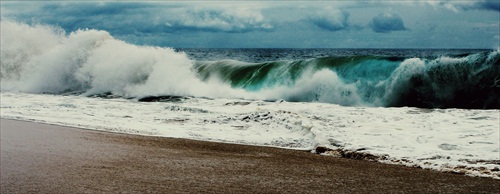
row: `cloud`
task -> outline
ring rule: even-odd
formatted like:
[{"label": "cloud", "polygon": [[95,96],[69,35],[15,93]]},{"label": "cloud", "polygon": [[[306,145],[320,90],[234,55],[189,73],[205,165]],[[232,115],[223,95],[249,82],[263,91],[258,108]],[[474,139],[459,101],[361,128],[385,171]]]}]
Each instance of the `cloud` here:
[{"label": "cloud", "polygon": [[241,8],[239,9],[224,9],[220,10],[216,9],[205,9],[193,11],[188,10],[178,18],[166,22],[165,24],[173,29],[182,30],[212,31],[215,32],[239,32],[262,31],[272,30],[273,26],[270,23],[265,21],[263,15],[259,12]]},{"label": "cloud", "polygon": [[[103,2],[99,3],[93,2],[33,2],[29,5],[21,1],[19,4],[11,5],[11,9],[18,10],[15,12],[10,12],[6,17],[23,22],[32,22],[52,25],[56,25],[69,32],[81,29],[89,28],[109,31],[113,34],[123,34],[138,31],[133,27],[137,27],[139,31],[151,27],[151,13],[148,13],[148,9],[154,9],[154,4],[135,3]],[[24,9],[27,7],[31,9]]]},{"label": "cloud", "polygon": [[[0,7],[2,19],[8,19],[16,22],[57,26],[67,32],[88,28],[108,31],[114,37],[135,44],[146,45],[182,47],[352,47],[479,47],[490,47],[493,37],[498,34],[498,1],[411,0],[399,1],[374,0],[372,1],[321,1],[317,2],[263,1],[228,1],[223,3],[210,1],[142,1],[119,1],[4,1]],[[451,37],[460,37],[465,40],[458,43]],[[408,30],[412,28],[412,32],[398,33],[393,32]],[[384,12],[399,13],[400,16],[393,14],[378,14]],[[429,31],[436,41],[429,41]],[[413,38],[414,42],[409,42],[408,36]],[[457,10],[455,14],[449,10]]]},{"label": "cloud", "polygon": [[[83,28],[90,28],[109,31],[112,35],[122,35],[135,34],[139,36],[150,34],[154,34],[169,33],[177,31],[199,31],[220,32],[243,33],[253,31],[267,31],[272,29],[273,25],[265,19],[259,10],[252,10],[248,8],[243,8],[223,6],[219,7],[202,7],[195,9],[190,5],[168,2],[141,3],[127,2],[37,2],[30,11],[9,12],[9,16],[24,22],[36,22],[59,26],[67,31],[74,31]],[[24,10],[19,8],[27,5],[21,3],[17,9]],[[9,8],[16,10],[15,4]]]},{"label": "cloud", "polygon": [[351,26],[348,20],[349,16],[349,13],[345,11],[339,10],[332,10],[330,9],[325,11],[320,14],[313,15],[308,17],[307,20],[315,25],[320,28],[331,31],[338,31],[347,29]]},{"label": "cloud", "polygon": [[[425,0],[415,0],[411,1],[397,1],[391,2],[393,1],[387,2],[390,3],[395,3],[415,5],[430,5],[436,7],[443,7],[452,10],[456,12],[460,11],[479,10],[483,10],[496,11],[500,12],[500,1],[496,0],[472,0],[468,1],[446,0],[437,0],[433,1]],[[380,2],[383,3],[387,3],[381,0]]]},{"label": "cloud", "polygon": [[450,9],[455,10],[453,11],[464,10],[464,11],[471,10],[485,10],[496,11],[500,12],[500,1],[496,0],[486,0],[482,1],[468,1],[464,2],[456,1],[449,1],[441,2],[441,4]]},{"label": "cloud", "polygon": [[480,8],[488,10],[499,11],[500,13],[500,1],[487,1],[483,2],[478,2],[476,5]]},{"label": "cloud", "polygon": [[385,14],[380,14],[372,18],[372,20],[369,25],[372,29],[374,32],[381,33],[387,33],[393,31],[403,31],[408,29],[405,26],[403,21],[399,15],[395,14],[387,13],[383,13]]},{"label": "cloud", "polygon": [[376,0],[366,1],[357,2],[356,6],[360,7],[367,6],[379,6],[396,5],[419,6],[428,5],[432,6],[436,8],[445,8],[456,12],[463,11],[476,10],[480,10],[495,11],[500,12],[500,1],[496,0],[410,0],[398,1]]}]

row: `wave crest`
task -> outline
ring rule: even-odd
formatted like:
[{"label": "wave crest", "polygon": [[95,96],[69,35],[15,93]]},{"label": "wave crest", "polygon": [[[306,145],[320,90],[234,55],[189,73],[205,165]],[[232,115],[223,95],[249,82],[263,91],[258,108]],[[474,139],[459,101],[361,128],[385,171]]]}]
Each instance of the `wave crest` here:
[{"label": "wave crest", "polygon": [[234,95],[239,91],[223,85],[209,85],[199,80],[191,70],[193,62],[183,53],[176,52],[170,48],[149,47],[132,45],[112,37],[108,32],[95,30],[78,30],[67,35],[57,28],[39,25],[32,26],[8,21],[2,21],[2,57],[1,70],[2,90],[35,93],[81,93],[88,95],[106,93],[129,97],[137,97],[151,95],[194,95],[201,96]]}]

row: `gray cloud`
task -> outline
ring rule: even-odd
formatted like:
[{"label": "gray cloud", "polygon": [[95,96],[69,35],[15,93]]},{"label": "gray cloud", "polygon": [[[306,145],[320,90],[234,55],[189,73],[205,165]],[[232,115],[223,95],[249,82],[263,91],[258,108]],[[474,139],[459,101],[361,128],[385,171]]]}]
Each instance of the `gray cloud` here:
[{"label": "gray cloud", "polygon": [[[322,1],[316,2],[232,1],[221,3],[206,1],[157,1],[141,2],[123,1],[119,2],[99,1],[6,1],[0,6],[2,19],[29,24],[46,24],[58,27],[70,32],[80,29],[96,29],[108,31],[113,37],[135,44],[142,45],[186,47],[320,47],[407,48],[423,47],[454,48],[490,48],[493,42],[497,44],[499,31],[498,26],[498,17],[499,3],[495,1],[474,0],[470,1],[438,0],[434,1],[424,0],[392,1],[372,0],[374,1]],[[393,10],[404,15],[404,20],[399,16],[392,14],[377,14]],[[409,30],[402,34],[393,32]],[[453,12],[444,9],[455,10]]]},{"label": "gray cloud", "polygon": [[453,1],[447,0],[445,1],[440,1],[439,4],[440,5],[453,10],[455,11],[464,10],[464,11],[471,10],[485,10],[496,11],[500,12],[500,1],[496,0],[491,0],[471,1]]},{"label": "gray cloud", "polygon": [[269,22],[265,22],[264,18],[260,12],[243,9],[238,9],[212,10],[202,10],[192,11],[186,10],[185,14],[180,14],[177,18],[168,20],[165,25],[173,29],[182,30],[195,30],[202,31],[225,32],[239,32],[262,31],[272,30],[273,26]]},{"label": "gray cloud", "polygon": [[326,10],[325,12],[311,16],[308,17],[307,20],[315,25],[320,28],[331,31],[338,31],[347,29],[351,26],[348,20],[349,16],[349,13],[345,11],[339,10]]},{"label": "gray cloud", "polygon": [[372,20],[369,25],[372,29],[374,31],[378,33],[387,33],[393,31],[403,31],[408,29],[405,26],[403,21],[399,15],[395,14],[387,13],[383,13],[385,14],[380,14],[372,18]]},{"label": "gray cloud", "polygon": [[357,3],[356,7],[371,6],[377,6],[398,5],[418,6],[425,5],[430,5],[436,7],[449,9],[458,12],[458,11],[481,10],[497,11],[500,12],[500,1],[496,0],[412,0],[398,1],[376,0],[366,1],[355,2]]},{"label": "gray cloud", "polygon": [[480,8],[488,10],[499,11],[500,13],[500,1],[488,1],[484,2],[480,2],[477,4]]},{"label": "gray cloud", "polygon": [[154,34],[169,33],[177,31],[197,31],[220,32],[243,33],[253,31],[267,31],[272,29],[273,25],[265,20],[263,16],[259,11],[242,8],[225,7],[215,8],[202,8],[194,9],[185,5],[168,3],[146,3],[124,2],[102,2],[98,3],[94,2],[43,2],[36,4],[32,10],[13,12],[8,16],[19,21],[28,22],[36,21],[36,22],[59,26],[67,31],[74,31],[79,29],[90,28],[109,31],[112,35],[120,35],[135,34],[138,36],[149,34]]}]

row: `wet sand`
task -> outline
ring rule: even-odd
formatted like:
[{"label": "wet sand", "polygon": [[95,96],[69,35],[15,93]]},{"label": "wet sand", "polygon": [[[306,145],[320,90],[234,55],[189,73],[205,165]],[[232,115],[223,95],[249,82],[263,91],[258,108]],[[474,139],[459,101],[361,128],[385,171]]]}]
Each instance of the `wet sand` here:
[{"label": "wet sand", "polygon": [[221,193],[410,193],[500,193],[500,181],[489,178],[481,178],[378,163],[316,155],[308,152],[275,148],[218,143],[171,138],[149,137],[101,132],[67,127],[1,119],[1,152],[0,159],[1,181],[1,193],[114,193],[118,192],[163,193],[198,193],[202,192]]}]

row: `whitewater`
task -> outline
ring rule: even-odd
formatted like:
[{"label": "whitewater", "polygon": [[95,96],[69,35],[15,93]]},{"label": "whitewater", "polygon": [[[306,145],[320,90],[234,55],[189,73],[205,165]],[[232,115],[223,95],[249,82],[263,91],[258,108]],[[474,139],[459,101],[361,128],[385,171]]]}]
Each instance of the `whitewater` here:
[{"label": "whitewater", "polygon": [[179,49],[134,45],[114,38],[108,32],[96,30],[81,30],[69,33],[52,26],[22,24],[3,20],[1,24],[1,89],[0,118],[24,120],[114,132],[278,147],[318,152],[319,148],[327,148],[322,154],[344,158],[346,153],[357,153],[375,161],[470,175],[500,179],[500,50],[433,51],[365,50],[304,50]]}]

